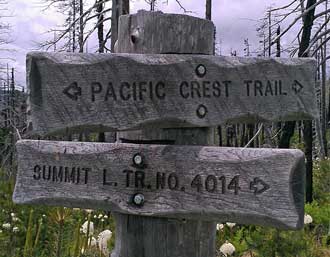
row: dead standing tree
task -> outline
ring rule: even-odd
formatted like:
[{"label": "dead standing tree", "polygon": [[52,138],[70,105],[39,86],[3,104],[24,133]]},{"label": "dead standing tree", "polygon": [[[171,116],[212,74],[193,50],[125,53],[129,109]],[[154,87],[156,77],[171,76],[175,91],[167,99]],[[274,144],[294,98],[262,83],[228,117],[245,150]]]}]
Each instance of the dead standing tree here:
[{"label": "dead standing tree", "polygon": [[[315,55],[315,50],[311,51],[312,47],[315,46],[316,40],[319,36],[320,31],[318,31],[313,35],[312,31],[315,20],[327,14],[329,10],[318,12],[316,12],[316,8],[328,0],[302,0],[300,1],[293,1],[287,5],[280,8],[273,9],[272,11],[277,11],[291,9],[290,11],[285,14],[279,23],[292,16],[292,15],[296,15],[293,21],[277,36],[273,42],[274,44],[293,27],[298,21],[302,20],[302,27],[297,36],[299,47],[293,53],[297,52],[298,57],[306,57]],[[306,202],[312,202],[312,176],[313,162],[312,158],[313,142],[312,130],[313,126],[311,121],[305,121],[303,130],[305,147],[306,160],[306,178],[307,182],[306,191]],[[294,134],[296,121],[285,122],[279,142],[279,148],[288,148],[290,145],[290,140]],[[326,43],[327,40],[324,40],[321,45]],[[317,46],[316,49],[320,47],[321,46]],[[327,22],[326,20],[325,23],[323,28]]]},{"label": "dead standing tree", "polygon": [[6,64],[10,58],[10,57],[5,55],[9,52],[11,50],[7,48],[7,46],[11,41],[11,29],[10,24],[5,19],[11,17],[8,10],[7,5],[8,4],[6,0],[0,0],[0,51],[1,55],[0,60],[0,83],[3,84],[7,79],[6,77],[7,73],[7,69]]},{"label": "dead standing tree", "polygon": [[[106,46],[107,41],[111,38],[111,30],[108,31],[104,38],[103,31],[104,24],[108,21],[110,22],[111,18],[106,16],[112,9],[105,4],[111,2],[108,0],[97,0],[87,9],[82,0],[71,0],[67,1],[51,0],[45,0],[46,7],[55,6],[62,13],[66,13],[68,17],[62,29],[52,29],[48,32],[55,33],[54,39],[47,41],[39,45],[42,48],[49,49],[55,45],[60,45],[59,50],[75,51],[75,49],[79,48],[79,52],[84,52],[84,48],[91,35],[97,30],[99,41],[100,39],[98,51],[103,53],[104,49],[109,50]],[[91,22],[95,22],[88,31],[85,30]]]}]

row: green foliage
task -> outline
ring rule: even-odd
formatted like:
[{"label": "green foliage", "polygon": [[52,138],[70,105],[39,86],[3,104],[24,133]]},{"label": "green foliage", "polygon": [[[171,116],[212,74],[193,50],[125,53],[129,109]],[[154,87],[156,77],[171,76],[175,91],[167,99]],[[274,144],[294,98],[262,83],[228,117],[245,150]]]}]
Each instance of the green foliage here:
[{"label": "green foliage", "polygon": [[313,170],[314,188],[314,199],[321,203],[321,204],[326,203],[330,204],[330,162],[329,158],[324,160],[314,162]]},{"label": "green foliage", "polygon": [[[298,231],[282,231],[277,229],[255,226],[238,226],[238,225],[231,229],[226,226],[221,230],[217,232],[217,244],[218,250],[225,241],[232,243],[235,247],[235,256],[241,256],[245,253],[250,252],[249,256],[262,257],[292,257],[296,256],[303,257],[326,257],[325,252],[330,249],[325,240],[320,240],[323,242],[316,240],[317,234],[317,229],[311,229],[308,225],[304,230]],[[320,236],[327,237],[323,230]]]},{"label": "green foliage", "polygon": [[27,229],[25,242],[23,254],[23,257],[31,257],[33,252],[32,230],[33,230],[33,209],[31,209],[30,212],[29,216],[28,225]]},{"label": "green foliage", "polygon": [[324,226],[330,226],[330,202],[321,205],[316,201],[314,201],[310,204],[306,204],[305,208],[305,212],[312,216],[313,218],[314,223]]},{"label": "green foliage", "polygon": [[[304,142],[302,132],[299,136],[299,133],[293,133],[295,134],[291,137],[290,141],[290,145],[292,148],[299,149],[303,151],[304,151]],[[298,124],[299,126],[299,123]]]}]

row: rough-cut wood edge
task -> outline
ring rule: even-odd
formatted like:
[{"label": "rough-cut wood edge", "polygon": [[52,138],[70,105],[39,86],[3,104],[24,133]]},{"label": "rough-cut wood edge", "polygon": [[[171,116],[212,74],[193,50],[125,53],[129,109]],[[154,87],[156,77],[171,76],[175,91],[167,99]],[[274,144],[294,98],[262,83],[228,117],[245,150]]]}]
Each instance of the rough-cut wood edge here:
[{"label": "rough-cut wood edge", "polygon": [[[143,58],[145,55],[136,54],[115,54],[111,55],[75,54],[71,54],[67,53],[59,54],[36,52],[28,53],[27,60],[27,70],[29,94],[29,109],[28,113],[29,129],[34,131],[32,132],[40,135],[73,132],[78,132],[83,129],[89,131],[121,131],[139,129],[145,126],[161,127],[165,128],[178,127],[203,127],[209,124],[210,126],[217,125],[222,122],[235,123],[241,121],[251,122],[262,121],[266,119],[279,120],[285,120],[308,119],[317,118],[318,114],[314,99],[311,99],[311,103],[307,106],[305,100],[295,105],[295,109],[285,113],[285,117],[281,112],[277,114],[267,110],[267,113],[252,113],[242,111],[240,115],[238,110],[237,116],[224,119],[223,115],[216,120],[216,115],[211,103],[215,103],[220,106],[219,99],[211,99],[208,108],[212,110],[208,114],[206,119],[200,119],[195,116],[195,112],[190,113],[186,120],[181,116],[176,118],[172,115],[166,119],[156,116],[148,120],[138,119],[120,126],[112,120],[107,123],[101,124],[91,121],[87,124],[75,121],[75,124],[68,125],[60,124],[57,115],[55,121],[59,124],[56,128],[46,127],[48,117],[44,117],[42,109],[42,102],[43,98],[40,72],[36,63],[46,61],[57,66],[62,64],[69,65],[92,65],[96,63],[101,65],[104,62],[118,61],[118,59],[125,58],[130,61],[143,65],[150,64],[151,61],[155,62],[160,61],[164,64],[179,63],[184,60],[187,64],[191,60],[197,59],[206,62],[210,64],[217,63],[217,67],[233,72],[240,67],[243,69],[249,65],[257,65],[261,66],[270,65],[274,62],[275,67],[279,66],[282,70],[293,65],[298,69],[305,65],[306,74],[309,71],[314,72],[315,60],[306,58],[300,59],[284,59],[244,58],[240,58],[196,56],[187,55],[183,56],[177,55],[146,55],[147,59]],[[314,89],[309,87],[304,94],[303,99],[313,95]],[[236,96],[238,90],[235,86],[233,99],[240,97],[246,103],[246,96]],[[196,100],[192,101],[191,98],[187,103],[187,109],[190,103],[197,104]],[[305,105],[300,108],[303,110],[297,113],[298,104]],[[182,103],[186,103],[178,96],[176,97]],[[70,105],[68,101],[68,107],[75,106],[75,102]],[[295,97],[294,93],[290,92],[290,96]],[[200,99],[201,102],[205,103],[205,99]],[[250,110],[257,107],[249,106]],[[259,101],[263,102],[266,100],[262,99]],[[313,85],[306,85],[313,88]],[[251,98],[251,102],[255,98]]]},{"label": "rough-cut wood edge", "polygon": [[[54,155],[54,162],[56,158],[63,158],[67,155],[91,156],[97,152],[100,157],[105,153],[110,153],[109,149],[132,149],[133,152],[145,149],[149,146],[132,144],[112,144],[90,143],[66,142],[27,140],[22,140],[17,143],[18,157],[18,176],[13,199],[15,203],[57,205],[63,205],[69,207],[73,207],[96,208],[115,211],[123,213],[156,217],[165,217],[191,219],[209,221],[229,221],[244,224],[255,224],[268,226],[272,225],[279,228],[286,229],[300,229],[303,225],[304,203],[304,155],[300,150],[270,149],[255,149],[221,148],[222,155],[213,155],[214,147],[188,146],[161,146],[153,145],[154,150],[158,147],[167,153],[171,148],[176,152],[188,148],[194,152],[199,153],[197,157],[202,161],[207,160],[224,164],[242,163],[254,162],[261,158],[274,158],[277,154],[279,159],[285,156],[294,162],[288,172],[291,176],[289,182],[292,207],[296,209],[295,216],[298,215],[297,224],[287,223],[277,217],[273,217],[261,214],[238,213],[237,210],[231,212],[227,210],[220,214],[218,210],[205,212],[202,210],[178,210],[174,211],[166,210],[154,212],[150,209],[128,208],[109,198],[106,203],[101,200],[89,198],[76,199],[75,194],[69,193],[64,197],[62,192],[59,196],[54,195],[42,196],[42,194],[35,195],[36,191],[30,191],[34,195],[22,194],[28,189],[20,190],[25,177],[22,169],[23,161],[27,158],[24,153],[31,153],[31,158],[37,154],[41,155],[50,156]],[[148,197],[147,191],[145,196]],[[65,155],[61,155],[64,151]],[[210,157],[208,153],[212,153]]]}]

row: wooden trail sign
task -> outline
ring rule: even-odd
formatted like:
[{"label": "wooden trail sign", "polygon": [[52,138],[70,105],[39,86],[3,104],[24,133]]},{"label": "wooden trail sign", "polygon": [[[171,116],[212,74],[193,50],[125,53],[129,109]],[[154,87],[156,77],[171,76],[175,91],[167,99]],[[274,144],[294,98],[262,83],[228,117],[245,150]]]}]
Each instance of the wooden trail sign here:
[{"label": "wooden trail sign", "polygon": [[18,175],[13,198],[16,203],[59,205],[74,207],[97,208],[131,214],[149,216],[228,221],[244,224],[256,224],[287,229],[297,229],[303,227],[304,191],[304,155],[300,150],[226,148],[194,146],[174,146],[88,143],[23,140],[17,143],[18,159]]},{"label": "wooden trail sign", "polygon": [[270,59],[208,56],[204,55],[108,54],[88,54],[48,53],[34,52],[27,56],[28,83],[30,94],[29,128],[40,134],[49,134],[69,130],[76,131],[90,129],[103,131],[110,130],[128,130],[137,129],[147,125],[162,127],[208,127],[227,122],[246,122],[309,119],[318,118],[318,111],[315,103],[314,91],[316,64],[314,59]]}]

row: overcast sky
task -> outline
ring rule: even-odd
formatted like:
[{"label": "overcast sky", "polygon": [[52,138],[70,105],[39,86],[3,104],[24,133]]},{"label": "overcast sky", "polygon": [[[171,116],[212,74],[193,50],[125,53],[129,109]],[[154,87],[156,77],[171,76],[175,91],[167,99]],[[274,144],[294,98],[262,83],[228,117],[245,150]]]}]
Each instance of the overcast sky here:
[{"label": "overcast sky", "polygon": [[[256,35],[256,20],[263,17],[268,6],[278,6],[290,2],[287,0],[213,0],[213,5],[212,18],[217,28],[217,33],[218,39],[221,43],[221,55],[230,55],[231,50],[236,50],[239,55],[244,55],[244,39],[248,38],[251,45],[251,52],[258,44],[259,40]],[[36,42],[53,35],[44,34],[46,31],[63,23],[63,16],[53,10],[42,11],[40,4],[40,0],[8,0],[8,7],[12,15],[9,19],[12,26],[12,43],[8,46],[15,51],[10,54],[16,61],[10,63],[17,71],[16,75],[18,83],[23,86],[25,85],[25,57],[27,52],[36,49]],[[182,4],[187,10],[191,11],[190,15],[204,17],[205,13],[205,0],[181,0]],[[178,5],[175,0],[168,0],[168,4],[159,4],[157,8],[167,13],[183,13],[183,11]],[[140,9],[150,9],[144,0],[133,0],[131,3],[131,13],[135,13]],[[94,42],[88,42],[90,52],[94,51],[96,46]],[[5,55],[1,51],[0,55]]]}]

